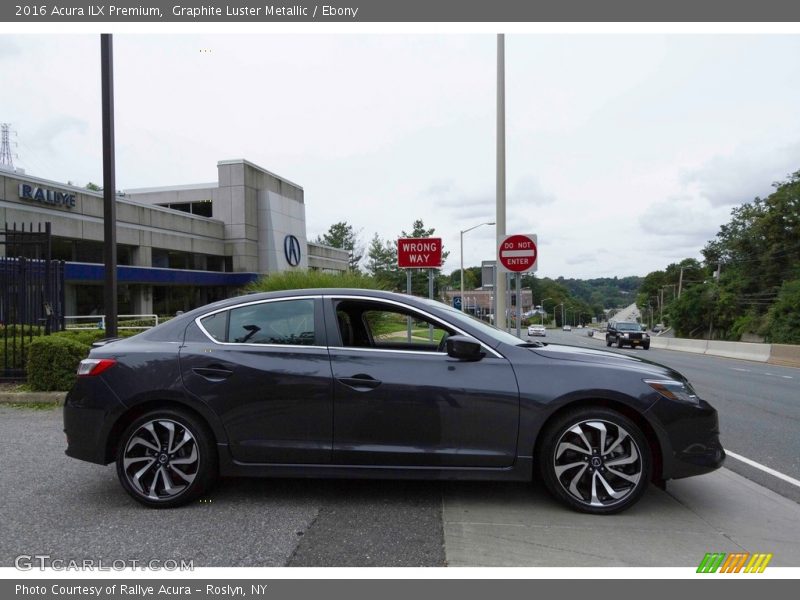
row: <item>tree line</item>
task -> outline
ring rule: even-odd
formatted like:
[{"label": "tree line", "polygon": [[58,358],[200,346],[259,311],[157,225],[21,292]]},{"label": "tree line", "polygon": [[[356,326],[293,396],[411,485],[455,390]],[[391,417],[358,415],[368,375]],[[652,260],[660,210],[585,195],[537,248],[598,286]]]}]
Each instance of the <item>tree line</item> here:
[{"label": "tree line", "polygon": [[685,259],[646,276],[636,300],[643,313],[653,312],[674,328],[677,335],[683,337],[735,340],[756,336],[772,343],[800,344],[800,171],[796,171],[784,181],[773,183],[774,191],[765,198],[758,198],[732,209],[730,221],[722,226],[714,238],[701,251],[704,260]]}]

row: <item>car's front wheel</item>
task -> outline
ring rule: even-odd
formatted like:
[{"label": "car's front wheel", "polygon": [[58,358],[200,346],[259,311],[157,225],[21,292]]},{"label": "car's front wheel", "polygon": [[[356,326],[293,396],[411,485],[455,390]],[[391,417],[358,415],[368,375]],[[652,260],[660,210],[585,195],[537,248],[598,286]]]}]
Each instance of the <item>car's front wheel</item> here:
[{"label": "car's front wheel", "polygon": [[622,338],[618,338],[617,343],[617,347],[621,349],[622,347],[623,349],[624,345]]},{"label": "car's front wheel", "polygon": [[124,489],[137,501],[150,507],[164,508],[180,506],[198,498],[210,489],[218,476],[218,459],[212,435],[205,424],[190,412],[173,409],[163,409],[149,412],[132,422],[122,436],[117,455],[117,474]]},{"label": "car's front wheel", "polygon": [[607,347],[609,347],[613,344],[612,343],[610,336],[607,335],[606,338],[606,343]]},{"label": "car's front wheel", "polygon": [[650,448],[644,434],[634,422],[618,412],[604,408],[582,408],[561,415],[544,430],[537,458],[540,474],[549,492],[555,497],[578,511],[595,514],[613,514],[627,509],[639,500],[649,484],[652,467]]}]

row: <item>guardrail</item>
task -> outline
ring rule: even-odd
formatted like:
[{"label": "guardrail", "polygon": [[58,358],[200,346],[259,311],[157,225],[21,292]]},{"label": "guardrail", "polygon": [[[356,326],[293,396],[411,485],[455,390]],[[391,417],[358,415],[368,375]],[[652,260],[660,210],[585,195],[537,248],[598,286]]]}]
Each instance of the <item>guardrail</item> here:
[{"label": "guardrail", "polygon": [[[65,328],[71,330],[84,330],[105,329],[105,315],[80,315],[78,316],[65,316]],[[118,326],[119,330],[127,329],[128,330],[142,329],[143,330],[152,328],[159,324],[159,317],[155,314],[140,314],[138,315],[119,315],[117,320],[144,320],[153,319],[153,325],[134,325]],[[79,321],[90,321],[93,323],[88,325],[74,324],[70,325],[70,320]]]}]

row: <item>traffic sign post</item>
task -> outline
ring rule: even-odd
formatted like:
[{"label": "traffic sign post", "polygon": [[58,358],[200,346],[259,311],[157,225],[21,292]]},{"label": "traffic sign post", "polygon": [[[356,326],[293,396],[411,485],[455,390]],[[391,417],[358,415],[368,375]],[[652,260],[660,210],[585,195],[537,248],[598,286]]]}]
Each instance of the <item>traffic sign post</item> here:
[{"label": "traffic sign post", "polygon": [[516,273],[529,272],[538,270],[538,246],[536,234],[512,234],[514,235],[498,236],[497,268],[502,271]]},{"label": "traffic sign post", "polygon": [[[398,267],[406,269],[407,277],[407,294],[412,295],[412,285],[411,268],[428,269],[428,278],[429,298],[433,300],[434,269],[441,267],[442,257],[442,238],[400,238],[397,242]],[[407,317],[407,336],[409,344],[411,340],[412,328],[411,318]],[[433,327],[429,324],[429,340],[433,342]]]},{"label": "traffic sign post", "polygon": [[536,234],[514,234],[498,236],[497,267],[502,272],[515,274],[516,302],[514,313],[517,337],[521,337],[521,273],[537,271],[538,265],[538,240]]}]

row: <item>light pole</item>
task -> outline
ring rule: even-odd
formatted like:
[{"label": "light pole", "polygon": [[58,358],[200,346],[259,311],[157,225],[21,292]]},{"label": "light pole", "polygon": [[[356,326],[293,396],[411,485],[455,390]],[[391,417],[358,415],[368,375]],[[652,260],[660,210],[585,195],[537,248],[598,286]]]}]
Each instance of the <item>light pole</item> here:
[{"label": "light pole", "polygon": [[544,317],[547,313],[546,312],[545,306],[544,304],[546,300],[553,299],[550,297],[546,298],[543,298],[541,302],[541,306],[544,314],[542,316],[542,324],[544,327]]},{"label": "light pole", "polygon": [[464,234],[477,228],[484,225],[494,225],[496,222],[484,222],[464,230],[460,231],[460,272],[461,308],[462,312],[466,312],[464,309],[464,272],[463,249],[463,240]]}]

